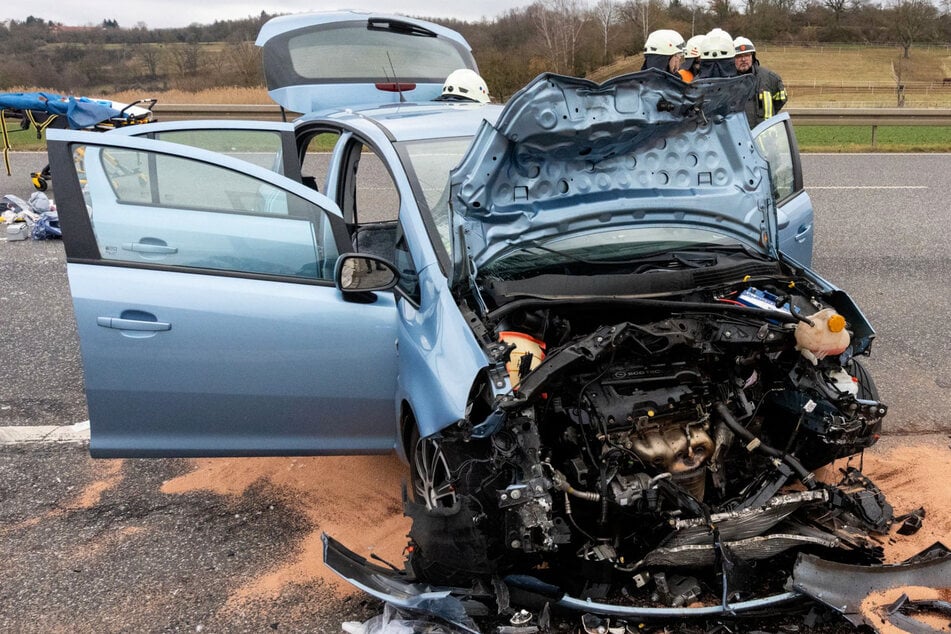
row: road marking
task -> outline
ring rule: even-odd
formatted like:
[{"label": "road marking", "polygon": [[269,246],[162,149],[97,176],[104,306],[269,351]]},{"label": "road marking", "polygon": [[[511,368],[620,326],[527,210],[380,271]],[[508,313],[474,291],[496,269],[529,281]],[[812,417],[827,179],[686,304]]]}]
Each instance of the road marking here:
[{"label": "road marking", "polygon": [[939,157],[951,154],[946,152],[930,152],[926,153],[906,152],[841,152],[802,152],[801,155],[816,156],[865,156],[882,157],[899,156],[930,157],[934,156]]},{"label": "road marking", "polygon": [[806,190],[823,189],[857,189],[862,190],[873,189],[878,190],[882,189],[887,190],[924,189],[929,189],[929,186],[807,186]]},{"label": "road marking", "polygon": [[0,427],[0,445],[75,443],[88,442],[90,437],[90,425],[88,420],[71,425],[10,426]]}]

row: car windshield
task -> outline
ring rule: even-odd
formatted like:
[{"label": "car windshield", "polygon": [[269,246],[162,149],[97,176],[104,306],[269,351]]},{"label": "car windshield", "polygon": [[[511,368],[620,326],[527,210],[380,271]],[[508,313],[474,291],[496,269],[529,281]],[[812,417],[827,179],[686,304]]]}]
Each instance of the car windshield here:
[{"label": "car windshield", "polygon": [[448,253],[451,247],[451,224],[449,214],[449,171],[459,163],[472,141],[472,136],[422,140],[397,144],[404,150],[404,156],[408,157],[410,165],[407,171],[415,175],[419,193],[422,197],[421,207],[427,209],[435,225],[441,242]]},{"label": "car windshield", "polygon": [[523,278],[531,275],[562,270],[590,273],[590,267],[609,266],[642,263],[646,260],[662,259],[687,266],[701,266],[696,257],[710,250],[747,250],[743,244],[728,236],[705,230],[680,227],[653,227],[628,227],[543,239],[525,244],[502,255],[481,269],[480,274],[504,279]]}]

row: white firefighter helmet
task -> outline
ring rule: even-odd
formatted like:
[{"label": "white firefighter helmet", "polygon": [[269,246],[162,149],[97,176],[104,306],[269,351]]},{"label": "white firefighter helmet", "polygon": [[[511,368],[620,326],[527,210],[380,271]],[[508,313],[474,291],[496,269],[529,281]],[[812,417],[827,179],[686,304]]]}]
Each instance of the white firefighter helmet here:
[{"label": "white firefighter helmet", "polygon": [[756,52],[755,46],[751,40],[745,37],[740,36],[733,40],[736,55],[741,55]]},{"label": "white firefighter helmet", "polygon": [[664,55],[669,56],[684,53],[684,40],[682,36],[674,30],[666,29],[662,29],[651,32],[645,43],[644,54]]},{"label": "white firefighter helmet", "polygon": [[729,34],[721,29],[714,29],[705,36],[700,47],[701,59],[706,60],[732,59],[735,55],[735,50],[732,39]]},{"label": "white firefighter helmet", "polygon": [[489,103],[490,99],[486,83],[479,74],[470,69],[457,69],[448,75],[444,83],[442,94],[442,98],[453,97],[467,99],[481,103]]},{"label": "white firefighter helmet", "polygon": [[705,36],[703,35],[696,35],[686,41],[685,50],[685,57],[689,59],[700,57],[701,51],[701,44]]}]

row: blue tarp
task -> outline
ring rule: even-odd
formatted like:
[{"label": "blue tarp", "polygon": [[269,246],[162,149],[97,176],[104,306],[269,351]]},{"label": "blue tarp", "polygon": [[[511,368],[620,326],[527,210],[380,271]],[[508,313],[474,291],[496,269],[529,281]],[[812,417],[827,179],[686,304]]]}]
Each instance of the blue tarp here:
[{"label": "blue tarp", "polygon": [[122,116],[119,110],[111,107],[112,102],[92,99],[85,97],[64,96],[52,93],[38,92],[28,93],[0,93],[0,110],[8,109],[44,111],[53,114],[65,117],[71,129],[80,129],[90,127],[107,120]]}]

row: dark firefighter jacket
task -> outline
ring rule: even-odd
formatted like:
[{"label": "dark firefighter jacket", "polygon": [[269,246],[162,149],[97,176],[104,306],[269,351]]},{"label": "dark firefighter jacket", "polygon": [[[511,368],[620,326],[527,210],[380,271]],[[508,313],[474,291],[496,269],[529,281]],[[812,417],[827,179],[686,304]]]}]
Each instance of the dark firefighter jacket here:
[{"label": "dark firefighter jacket", "polygon": [[755,127],[760,122],[778,113],[787,101],[787,97],[784,85],[779,75],[765,67],[761,66],[755,61],[750,71],[756,79],[756,92],[747,104],[746,110],[751,127]]}]

